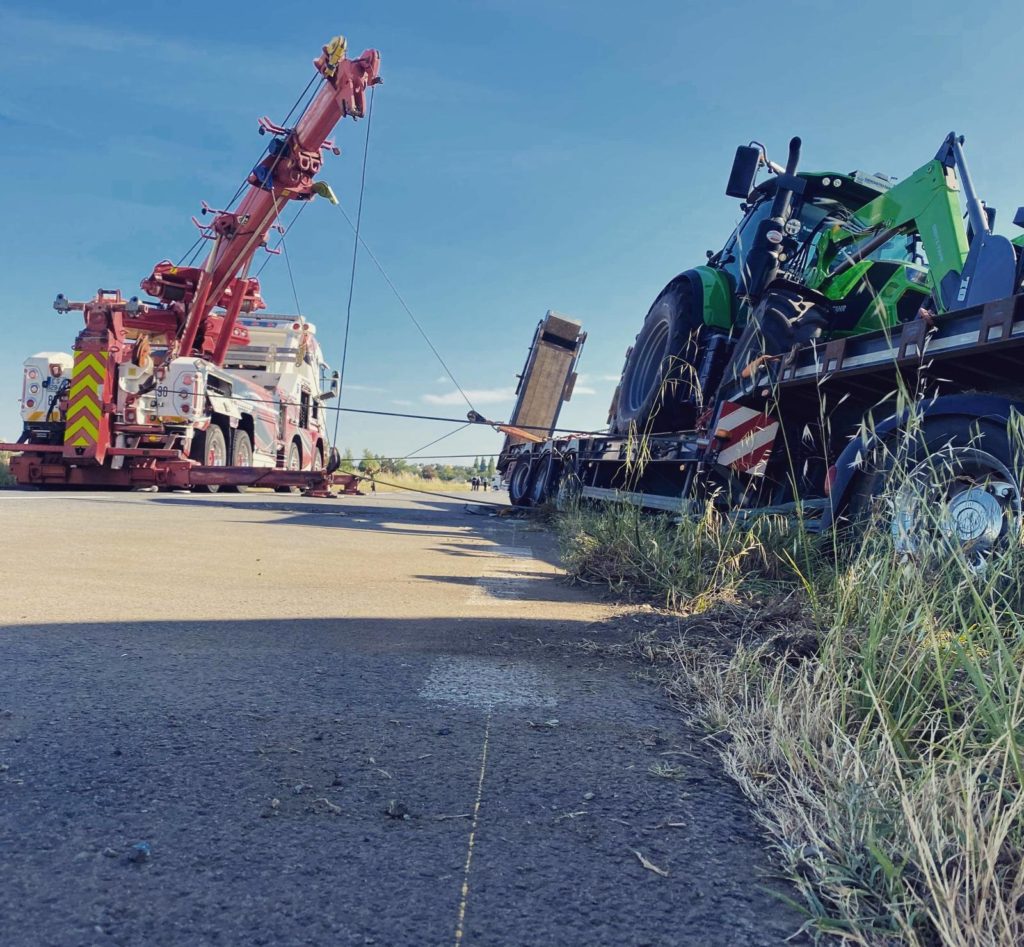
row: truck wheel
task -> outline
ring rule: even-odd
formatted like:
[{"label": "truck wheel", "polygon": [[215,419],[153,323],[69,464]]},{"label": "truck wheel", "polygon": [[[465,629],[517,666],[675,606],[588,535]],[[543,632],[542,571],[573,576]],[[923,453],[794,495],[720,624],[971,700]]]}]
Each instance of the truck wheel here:
[{"label": "truck wheel", "polygon": [[1023,508],[1018,464],[1005,426],[993,422],[951,418],[941,418],[924,422],[921,430],[908,439],[890,441],[856,488],[849,504],[853,520],[861,525],[872,521],[889,530],[898,553],[921,562],[935,556],[947,560],[951,549],[960,551],[971,569],[981,572],[993,551],[1019,537]]},{"label": "truck wheel", "polygon": [[[227,447],[225,435],[222,429],[218,424],[211,423],[206,431],[197,436],[198,442],[195,455],[203,466],[216,467],[222,467],[227,465]],[[218,493],[219,485],[211,484],[196,487],[196,492],[211,493]]]},{"label": "truck wheel", "polygon": [[532,463],[528,456],[516,461],[509,483],[509,498],[512,505],[524,507],[531,505],[529,493],[531,478]]},{"label": "truck wheel", "polygon": [[[231,467],[251,467],[253,462],[253,445],[249,434],[245,430],[236,429],[232,442],[231,461]],[[248,485],[238,484],[224,487],[226,492],[245,493],[248,489]]]},{"label": "truck wheel", "polygon": [[671,282],[654,301],[623,368],[612,424],[613,433],[625,434],[632,430],[649,433],[659,433],[692,428],[696,418],[696,404],[692,397],[693,379],[697,366],[699,334],[703,324],[702,314],[694,302],[694,294],[690,278],[682,277]]},{"label": "truck wheel", "polygon": [[[302,463],[301,450],[297,442],[293,441],[289,446],[286,458],[285,469],[291,471],[298,471],[302,469]],[[301,493],[301,489],[297,486],[286,486],[276,488],[276,492],[297,495]]]}]

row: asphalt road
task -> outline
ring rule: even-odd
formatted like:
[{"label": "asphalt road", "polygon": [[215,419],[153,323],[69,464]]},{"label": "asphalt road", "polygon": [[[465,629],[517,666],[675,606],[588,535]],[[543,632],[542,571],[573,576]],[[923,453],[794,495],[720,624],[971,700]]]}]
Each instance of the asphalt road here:
[{"label": "asphalt road", "polygon": [[625,641],[631,624],[620,612],[560,580],[550,536],[519,520],[468,514],[463,503],[386,494],[326,501],[274,496],[0,493],[0,945],[24,945],[702,945],[781,945],[802,919],[768,890],[765,851],[741,797],[704,744],[630,662],[593,653],[579,643]]}]

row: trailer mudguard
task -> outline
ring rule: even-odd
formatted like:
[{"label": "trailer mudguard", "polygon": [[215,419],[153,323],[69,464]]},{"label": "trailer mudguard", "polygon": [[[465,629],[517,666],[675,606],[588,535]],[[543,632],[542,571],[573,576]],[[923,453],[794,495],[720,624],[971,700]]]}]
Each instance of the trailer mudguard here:
[{"label": "trailer mudguard", "polygon": [[[823,532],[831,527],[837,514],[845,508],[853,484],[862,471],[862,458],[866,456],[869,450],[906,422],[910,411],[905,411],[899,415],[892,415],[880,422],[868,436],[858,435],[852,439],[835,463],[836,475],[829,494],[830,503],[825,507],[822,523]],[[1024,403],[996,395],[968,393],[945,395],[917,404],[923,418],[931,419],[946,418],[961,418],[966,424],[984,419],[1007,425],[1013,410],[1024,414]]]}]

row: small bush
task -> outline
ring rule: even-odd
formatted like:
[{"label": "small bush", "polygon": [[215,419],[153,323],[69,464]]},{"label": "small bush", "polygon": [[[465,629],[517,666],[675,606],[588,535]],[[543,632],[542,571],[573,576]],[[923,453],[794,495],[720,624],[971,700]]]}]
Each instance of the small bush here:
[{"label": "small bush", "polygon": [[10,453],[0,452],[0,489],[15,486],[15,480],[10,470]]}]

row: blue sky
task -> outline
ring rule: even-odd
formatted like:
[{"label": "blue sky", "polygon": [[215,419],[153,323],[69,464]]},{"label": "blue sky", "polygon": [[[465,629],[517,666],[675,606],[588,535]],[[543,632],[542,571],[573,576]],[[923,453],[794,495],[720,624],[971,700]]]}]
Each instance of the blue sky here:
[{"label": "blue sky", "polygon": [[[999,231],[1008,232],[1015,207],[1023,203],[1020,2],[871,2],[601,3],[513,0],[339,4],[312,0],[292,10],[260,0],[150,5],[124,1],[4,3],[0,7],[0,169],[8,220],[0,235],[0,437],[17,436],[21,359],[38,350],[70,350],[81,316],[59,316],[49,307],[57,291],[81,300],[101,286],[133,293],[156,260],[179,257],[195,238],[190,218],[204,198],[214,206],[228,198],[261,151],[255,120],[264,113],[280,121],[311,75],[311,60],[330,36],[344,32],[356,54],[370,45],[381,50],[384,84],[376,94],[362,233],[482,414],[503,418],[534,327],[548,307],[580,318],[589,334],[576,395],[561,421],[585,429],[602,425],[623,355],[660,287],[724,242],[738,212],[723,190],[735,146],[756,137],[781,156],[792,133],[804,137],[804,168],[880,171],[903,177],[932,157],[950,128],[967,135],[967,154],[981,196],[1000,210]],[[367,256],[361,256],[357,273],[344,405],[462,416],[465,406]],[[288,240],[302,310],[316,323],[330,359],[339,362],[353,235],[337,210],[318,200]],[[406,453],[452,429],[450,425],[342,415],[340,445],[386,453]],[[322,174],[354,213],[365,124],[348,122],[336,136],[344,151]],[[276,312],[295,308],[283,260],[274,258],[263,273],[264,297]],[[501,438],[485,428],[450,436],[436,450],[472,454],[496,452]]]}]

